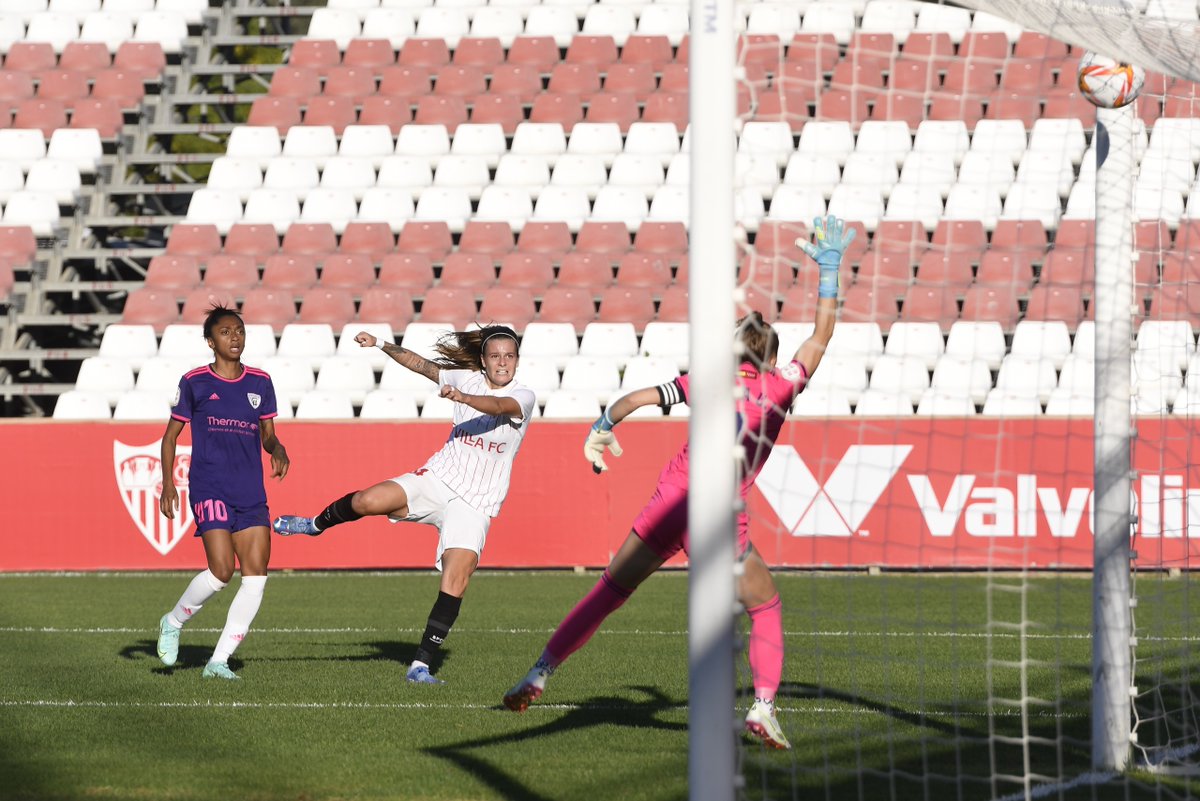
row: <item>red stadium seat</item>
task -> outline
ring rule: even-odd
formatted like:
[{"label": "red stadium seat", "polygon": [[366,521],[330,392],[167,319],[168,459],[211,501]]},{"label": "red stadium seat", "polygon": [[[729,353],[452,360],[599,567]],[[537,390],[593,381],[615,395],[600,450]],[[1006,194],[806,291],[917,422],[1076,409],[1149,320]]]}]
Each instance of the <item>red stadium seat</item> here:
[{"label": "red stadium seat", "polygon": [[745,287],[744,292],[744,298],[738,309],[738,314],[757,311],[761,313],[765,321],[774,322],[779,318],[779,298],[774,292],[767,290],[760,290],[753,287]]},{"label": "red stadium seat", "polygon": [[[1045,251],[1047,244],[1047,234],[1043,224],[1037,220],[999,220],[992,233],[991,242],[991,250],[1020,251]],[[1060,221],[1060,232],[1061,225],[1068,221]]]},{"label": "red stadium seat", "polygon": [[428,67],[421,65],[399,65],[382,69],[378,93],[390,97],[414,98],[420,97],[431,91],[431,74]]},{"label": "red stadium seat", "polygon": [[1094,281],[1094,249],[1068,248],[1057,245],[1046,254],[1040,275],[1040,283],[1045,284],[1068,285],[1077,286],[1084,282],[1090,287]]},{"label": "red stadium seat", "polygon": [[13,266],[28,264],[37,256],[37,241],[31,228],[27,226],[0,225],[0,262]]},{"label": "red stadium seat", "polygon": [[864,61],[844,60],[835,65],[830,82],[831,87],[864,95],[868,100],[873,100],[884,92],[885,83],[884,66],[881,62],[869,60]]},{"label": "red stadium seat", "polygon": [[635,34],[628,37],[620,51],[619,60],[625,64],[647,64],[654,72],[660,72],[664,66],[673,60],[673,54],[669,39],[664,35],[639,35]]},{"label": "red stadium seat", "polygon": [[424,296],[420,313],[421,322],[447,323],[453,326],[455,330],[462,330],[467,324],[476,320],[477,315],[474,297],[474,293],[471,289],[444,287],[432,287]]},{"label": "red stadium seat", "polygon": [[785,58],[787,62],[796,63],[806,62],[812,64],[822,73],[831,72],[839,58],[839,47],[832,33],[799,33],[794,35],[786,50]]},{"label": "red stadium seat", "polygon": [[671,266],[661,255],[630,252],[622,257],[617,268],[616,281],[617,286],[627,288],[642,288],[660,291],[672,282]]},{"label": "red stadium seat", "polygon": [[296,308],[292,290],[263,287],[258,287],[248,291],[242,304],[241,313],[244,320],[249,323],[271,325],[276,334],[281,333],[284,326],[297,321]]},{"label": "red stadium seat", "polygon": [[345,64],[326,69],[323,93],[330,96],[349,98],[359,104],[365,97],[375,94],[376,90],[374,68],[370,66],[357,66]]},{"label": "red stadium seat", "polygon": [[238,308],[234,291],[223,289],[214,289],[206,286],[202,286],[189,294],[184,302],[182,311],[173,322],[181,322],[185,324],[202,324],[209,311],[215,306],[222,306],[226,308]]},{"label": "red stadium seat", "polygon": [[835,89],[826,89],[820,95],[817,102],[817,118],[823,120],[847,121],[855,129],[870,117],[867,94]]},{"label": "red stadium seat", "polygon": [[601,296],[597,318],[599,322],[631,322],[637,330],[643,329],[647,323],[654,319],[656,314],[653,295],[649,289],[613,286],[604,290]]},{"label": "red stadium seat", "polygon": [[1031,94],[1027,91],[1013,91],[1006,88],[989,96],[985,115],[985,119],[1020,119],[1026,128],[1031,128],[1033,124],[1041,115],[1041,101],[1040,96]]},{"label": "red stadium seat", "polygon": [[917,267],[916,281],[926,284],[941,284],[947,291],[961,296],[973,280],[972,266],[974,254],[962,251],[929,250],[921,258]]},{"label": "red stadium seat", "polygon": [[583,120],[583,108],[581,100],[577,95],[544,92],[535,97],[528,121],[539,123],[560,123],[569,136],[575,124]]},{"label": "red stadium seat", "polygon": [[1001,74],[1000,87],[1004,92],[1033,92],[1038,95],[1043,94],[1047,87],[1053,84],[1053,76],[1046,61],[1041,59],[1013,58],[1004,63]]},{"label": "red stadium seat", "polygon": [[[883,66],[889,66],[897,56],[897,47],[894,34],[889,33],[854,31],[851,36],[846,55],[847,61],[862,63],[874,63]],[[908,54],[907,45],[904,53]]]},{"label": "red stadium seat", "polygon": [[530,221],[525,224],[517,239],[517,252],[543,254],[550,257],[552,261],[558,262],[571,248],[573,243],[568,225],[564,222],[536,222]]},{"label": "red stadium seat", "polygon": [[354,221],[347,224],[341,236],[338,250],[344,254],[362,254],[367,256],[372,263],[379,263],[385,255],[392,252],[395,247],[395,240],[387,223],[367,222]]},{"label": "red stadium seat", "polygon": [[536,316],[536,308],[533,296],[528,289],[512,287],[494,287],[485,291],[479,311],[479,320],[482,324],[501,323],[513,326],[519,331],[524,329]]},{"label": "red stadium seat", "polygon": [[304,124],[308,126],[329,126],[333,128],[336,135],[340,136],[348,125],[356,124],[357,118],[354,99],[350,97],[334,96],[321,96],[308,99],[304,115]]},{"label": "red stadium seat", "polygon": [[915,130],[926,117],[925,100],[925,94],[913,92],[889,91],[877,99],[872,113],[872,120],[896,120],[905,122],[911,130]]},{"label": "red stadium seat", "polygon": [[514,249],[512,228],[507,222],[489,222],[470,220],[465,225],[459,240],[458,248],[459,252],[486,254],[494,261],[498,261]]},{"label": "red stadium seat", "polygon": [[301,39],[293,44],[288,60],[289,65],[295,67],[306,67],[321,68],[338,65],[341,60],[341,54],[336,42],[331,39]]},{"label": "red stadium seat", "polygon": [[32,73],[55,69],[57,63],[53,45],[47,42],[36,42],[16,41],[11,44],[6,55],[4,62],[5,71]]},{"label": "red stadium seat", "polygon": [[595,305],[591,291],[575,287],[568,287],[556,285],[547,289],[543,296],[538,316],[539,322],[554,322],[571,323],[580,335],[588,323],[595,321],[596,317]]},{"label": "red stadium seat", "polygon": [[363,322],[389,323],[397,331],[408,325],[415,316],[413,297],[407,289],[389,286],[372,286],[365,292],[358,310],[357,319]]},{"label": "red stadium seat", "polygon": [[166,58],[161,42],[137,42],[127,41],[120,44],[113,59],[113,66],[140,74],[147,80],[158,80],[166,69]]},{"label": "red stadium seat", "polygon": [[434,68],[439,67],[450,62],[449,48],[445,40],[440,38],[424,38],[410,37],[405,41],[396,62],[401,65],[422,66]]},{"label": "red stadium seat", "polygon": [[40,129],[45,137],[49,138],[55,129],[67,127],[67,119],[66,108],[62,100],[35,98],[21,101],[16,105],[13,121],[13,128],[25,128]]},{"label": "red stadium seat", "polygon": [[1093,220],[1076,220],[1061,220],[1056,233],[1055,242],[1055,248],[1069,248],[1078,249],[1095,247],[1095,224]]},{"label": "red stadium seat", "polygon": [[76,129],[88,128],[97,130],[102,139],[113,139],[121,133],[124,125],[124,118],[120,106],[115,100],[90,98],[75,103],[69,127]]},{"label": "red stadium seat", "polygon": [[963,61],[957,59],[949,62],[943,78],[942,91],[947,93],[982,98],[994,93],[999,87],[998,65],[973,61]]},{"label": "red stadium seat", "polygon": [[1009,285],[980,285],[972,286],[968,289],[963,302],[962,319],[976,321],[997,321],[1006,332],[1015,328],[1020,314],[1017,289]]},{"label": "red stadium seat", "polygon": [[215,225],[207,224],[193,224],[179,223],[172,226],[167,243],[166,250],[167,254],[196,256],[202,259],[220,252],[222,244],[220,235]]},{"label": "red stadium seat", "polygon": [[379,285],[391,288],[409,290],[415,293],[421,293],[434,283],[434,272],[429,255],[416,253],[393,253],[383,256],[379,278]]},{"label": "red stadium seat", "polygon": [[306,324],[328,324],[332,326],[340,326],[356,317],[354,302],[350,291],[344,288],[331,288],[318,286],[309,290],[302,297],[299,322]]},{"label": "red stadium seat", "polygon": [[940,284],[931,285],[917,282],[910,286],[903,299],[901,309],[901,316],[905,321],[926,322],[937,322],[945,332],[958,317],[958,306],[953,294]]},{"label": "red stadium seat", "polygon": [[243,255],[262,260],[279,250],[279,241],[273,226],[268,224],[235,223],[226,235],[223,252],[230,255]]},{"label": "red stadium seat", "polygon": [[7,107],[14,107],[20,102],[33,98],[34,94],[34,82],[31,74],[14,71],[2,70],[0,74],[0,105]]},{"label": "red stadium seat", "polygon": [[938,93],[933,96],[926,117],[931,120],[963,121],[969,131],[973,131],[975,126],[984,116],[984,97],[977,95],[950,93]]},{"label": "red stadium seat", "polygon": [[293,290],[298,293],[315,285],[317,281],[316,261],[312,255],[283,252],[267,257],[264,263],[261,283],[264,288],[284,290]]},{"label": "red stadium seat", "polygon": [[316,68],[306,67],[282,66],[274,73],[268,92],[271,96],[286,97],[294,97],[302,100],[321,94],[321,87],[320,76]]},{"label": "red stadium seat", "polygon": [[[740,258],[737,279],[739,284],[748,285],[760,290],[776,293],[785,291],[796,283],[796,275],[792,263],[776,257],[767,257],[752,253]],[[801,271],[804,278],[801,283],[815,285],[817,281],[816,270]],[[849,283],[850,277],[848,270],[843,282]]]},{"label": "red stadium seat", "polygon": [[1200,285],[1189,284],[1181,286],[1171,286],[1165,285],[1154,290],[1150,293],[1149,319],[1158,320],[1180,320],[1195,321],[1200,315]]},{"label": "red stadium seat", "polygon": [[459,42],[452,56],[452,63],[457,65],[481,67],[485,72],[489,72],[504,61],[504,51],[501,41],[494,37],[463,37]]},{"label": "red stadium seat", "polygon": [[491,286],[496,280],[495,265],[490,255],[455,251],[445,257],[440,277],[440,286],[483,289]]},{"label": "red stadium seat", "polygon": [[543,73],[548,73],[554,64],[558,63],[560,58],[558,47],[553,37],[543,36],[517,36],[508,50],[507,59],[507,64],[521,64],[531,66]]},{"label": "red stadium seat", "polygon": [[904,55],[900,56],[892,66],[890,71],[889,84],[890,88],[895,91],[903,91],[921,94],[939,88],[940,82],[937,65],[927,58],[914,58],[907,56],[907,49]]},{"label": "red stadium seat", "polygon": [[[1165,220],[1143,220],[1135,222],[1134,237],[1134,247],[1136,251],[1147,252],[1158,252],[1173,249],[1173,238],[1170,226]],[[1182,219],[1179,225],[1183,225]]]},{"label": "red stadium seat", "polygon": [[415,253],[428,255],[434,262],[441,262],[454,245],[448,225],[444,222],[424,222],[410,221],[405,223],[400,233],[396,249],[402,253]]},{"label": "red stadium seat", "polygon": [[607,92],[632,94],[639,102],[643,102],[657,87],[657,82],[653,68],[650,64],[631,63],[610,65],[604,78],[603,88]]},{"label": "red stadium seat", "polygon": [[145,86],[141,75],[137,73],[118,68],[99,70],[94,75],[94,80],[91,91],[94,98],[107,98],[115,101],[124,109],[137,109],[143,101],[145,94]]},{"label": "red stadium seat", "polygon": [[414,119],[414,124],[427,125],[441,124],[445,126],[452,136],[459,125],[468,121],[467,107],[463,98],[432,95],[426,95],[419,98]]},{"label": "red stadium seat", "polygon": [[1180,219],[1174,238],[1174,247],[1180,250],[1191,250],[1200,249],[1200,219]]},{"label": "red stadium seat", "polygon": [[1008,285],[1020,290],[1024,294],[1033,283],[1034,275],[1031,258],[1027,251],[1014,251],[990,250],[983,254],[975,279],[976,283],[982,285]]},{"label": "red stadium seat", "polygon": [[614,279],[613,260],[609,254],[590,253],[578,251],[567,253],[562,259],[556,283],[560,286],[582,288],[588,289],[598,293],[612,284]]},{"label": "red stadium seat", "polygon": [[1042,116],[1048,118],[1076,118],[1087,120],[1090,128],[1092,115],[1095,111],[1095,106],[1076,90],[1061,93],[1057,92],[1046,95]]},{"label": "red stadium seat", "polygon": [[606,255],[614,264],[622,255],[630,250],[629,232],[623,223],[598,222],[588,221],[583,223],[576,237],[575,250],[582,252]]},{"label": "red stadium seat", "polygon": [[673,62],[663,66],[659,82],[659,90],[664,92],[679,93],[686,95],[689,91],[689,67],[687,63],[679,63]]},{"label": "red stadium seat", "polygon": [[602,91],[591,97],[586,110],[585,118],[587,122],[596,123],[617,123],[622,133],[627,133],[630,125],[638,121],[638,98],[632,93],[617,93]]},{"label": "red stadium seat", "polygon": [[989,31],[972,31],[965,32],[959,46],[958,56],[984,62],[989,61],[999,66],[1009,55],[1009,45],[1007,37],[1004,33]]},{"label": "red stadium seat", "polygon": [[1034,286],[1030,294],[1025,313],[1025,319],[1035,321],[1051,321],[1060,320],[1065,321],[1069,329],[1074,330],[1084,316],[1083,294],[1080,286],[1038,284]]},{"label": "red stadium seat", "polygon": [[203,281],[204,288],[213,289],[223,289],[237,291],[243,291],[258,284],[259,276],[255,256],[247,255],[226,254],[211,256],[207,261]]},{"label": "red stadium seat", "polygon": [[1171,251],[1163,254],[1161,280],[1164,285],[1183,284],[1200,282],[1200,252],[1190,251]]},{"label": "red stadium seat", "polygon": [[600,91],[601,87],[600,73],[595,64],[587,63],[581,63],[561,62],[553,67],[550,73],[547,90],[556,94],[579,95],[585,100],[592,95]]},{"label": "red stadium seat", "polygon": [[555,275],[551,258],[545,254],[514,252],[504,256],[500,264],[498,286],[528,289],[540,293],[554,283]]},{"label": "red stadium seat", "polygon": [[685,130],[688,122],[688,95],[684,92],[665,91],[660,87],[659,91],[652,94],[646,99],[642,112],[641,121],[648,122],[669,122],[675,125],[676,129],[681,132]]},{"label": "red stadium seat", "polygon": [[1058,57],[1064,57],[1068,55],[1068,47],[1066,43],[1032,31],[1023,31],[1019,36],[1013,51],[1013,57],[1043,58]]},{"label": "red stadium seat", "polygon": [[200,284],[201,276],[198,262],[195,257],[164,254],[151,258],[144,283],[146,287],[164,291],[175,290],[177,295],[187,294],[177,290],[191,290]]},{"label": "red stadium seat", "polygon": [[364,99],[360,110],[358,122],[362,125],[387,125],[394,137],[398,135],[400,128],[412,121],[412,107],[407,98],[394,97],[381,95],[374,95]]},{"label": "red stadium seat", "polygon": [[755,253],[766,256],[779,256],[795,263],[805,258],[803,250],[796,244],[796,239],[809,239],[808,222],[794,222],[786,221],[764,220],[759,226],[754,242]]},{"label": "red stadium seat", "polygon": [[819,295],[815,286],[806,286],[796,285],[788,289],[784,294],[782,306],[778,318],[779,322],[797,322],[808,323],[814,321]]},{"label": "red stadium seat", "polygon": [[590,35],[578,34],[571,38],[565,57],[566,62],[593,64],[599,66],[606,66],[618,60],[618,50],[613,37],[605,35]]},{"label": "red stadium seat", "polygon": [[433,90],[435,94],[457,97],[472,100],[478,95],[487,92],[487,83],[482,68],[473,65],[451,64],[440,68],[436,74]]},{"label": "red stadium seat", "polygon": [[281,247],[282,254],[297,255],[305,255],[320,258],[337,250],[337,241],[335,231],[330,223],[301,223],[297,222],[290,225],[284,235]]},{"label": "red stadium seat", "polygon": [[932,245],[943,250],[979,252],[987,247],[987,235],[981,221],[952,220],[940,220],[935,228],[932,238]]},{"label": "red stadium seat", "polygon": [[376,70],[395,63],[395,54],[389,40],[377,38],[355,38],[350,41],[342,59],[344,65],[359,67]]},{"label": "red stadium seat", "polygon": [[[923,224],[916,220],[881,220],[869,240],[871,249],[883,252],[910,254],[914,266],[929,246],[926,231]],[[862,239],[866,242],[865,231],[860,231],[855,240]]]},{"label": "red stadium seat", "polygon": [[886,333],[899,316],[894,294],[888,291],[879,291],[868,285],[860,282],[849,288],[844,293],[840,319],[847,322],[875,322]]},{"label": "red stadium seat", "polygon": [[515,133],[516,127],[525,119],[521,99],[515,95],[507,95],[487,94],[476,98],[470,112],[470,122],[477,124],[493,123],[499,124],[507,136],[511,136]]},{"label": "red stadium seat", "polygon": [[375,282],[376,276],[371,257],[365,254],[338,253],[326,257],[322,265],[318,286],[331,289],[336,288],[352,290],[359,294]]},{"label": "red stadium seat", "polygon": [[302,116],[300,103],[297,98],[264,96],[253,101],[246,124],[253,126],[268,126],[275,127],[281,137],[285,136],[291,126],[300,124]]},{"label": "red stadium seat", "polygon": [[897,251],[886,251],[872,250],[864,254],[859,263],[855,284],[868,286],[876,289],[885,294],[889,293],[894,297],[902,296],[912,282],[914,264],[913,257],[908,254]]},{"label": "red stadium seat", "polygon": [[[664,255],[670,263],[678,263],[679,259],[687,255],[689,244],[686,226],[680,222],[643,222],[635,235],[633,247],[634,252]],[[762,229],[760,224],[760,234]]]},{"label": "red stadium seat", "polygon": [[[105,44],[97,42],[91,42],[71,41],[66,44],[59,59],[58,68],[64,70],[71,70],[92,73],[107,69],[111,66],[112,58]],[[43,69],[52,69],[51,65]],[[9,56],[11,58],[11,49]]]}]

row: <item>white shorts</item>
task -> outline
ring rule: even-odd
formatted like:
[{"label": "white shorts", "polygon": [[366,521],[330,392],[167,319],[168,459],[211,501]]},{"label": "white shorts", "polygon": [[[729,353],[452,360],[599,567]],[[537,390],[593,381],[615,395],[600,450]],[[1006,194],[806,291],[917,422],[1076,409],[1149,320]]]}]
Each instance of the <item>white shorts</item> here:
[{"label": "white shorts", "polygon": [[391,522],[416,522],[436,526],[440,533],[435,564],[437,570],[442,571],[442,555],[447,548],[460,548],[470,550],[481,556],[491,518],[472,507],[431,472],[423,471],[419,473],[409,473],[390,479],[403,488],[408,498],[408,515],[404,517],[388,516]]}]

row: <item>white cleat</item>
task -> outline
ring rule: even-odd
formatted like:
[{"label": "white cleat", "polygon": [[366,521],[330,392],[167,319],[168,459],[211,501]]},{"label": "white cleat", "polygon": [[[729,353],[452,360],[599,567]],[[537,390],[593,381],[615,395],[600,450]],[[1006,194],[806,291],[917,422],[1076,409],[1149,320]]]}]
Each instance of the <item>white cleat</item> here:
[{"label": "white cleat", "polygon": [[752,736],[762,741],[766,746],[783,750],[791,750],[791,745],[782,730],[776,716],[773,702],[756,698],[745,719],[745,731]]},{"label": "white cleat", "polygon": [[555,669],[540,659],[524,678],[504,695],[503,702],[508,709],[519,713],[523,712],[542,695],[547,681]]}]

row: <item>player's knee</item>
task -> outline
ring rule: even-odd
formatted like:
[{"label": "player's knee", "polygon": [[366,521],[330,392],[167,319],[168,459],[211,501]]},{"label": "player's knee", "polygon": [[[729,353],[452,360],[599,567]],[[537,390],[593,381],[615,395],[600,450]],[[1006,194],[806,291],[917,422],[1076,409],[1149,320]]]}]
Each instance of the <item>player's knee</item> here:
[{"label": "player's knee", "polygon": [[219,561],[209,563],[209,569],[216,579],[223,583],[228,584],[231,580],[235,571],[235,566],[233,561],[217,560]]}]

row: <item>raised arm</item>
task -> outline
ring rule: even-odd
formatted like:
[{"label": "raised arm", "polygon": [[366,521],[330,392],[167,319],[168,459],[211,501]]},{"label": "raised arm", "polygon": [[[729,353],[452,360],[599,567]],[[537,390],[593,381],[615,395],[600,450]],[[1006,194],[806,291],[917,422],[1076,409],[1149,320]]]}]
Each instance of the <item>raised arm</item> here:
[{"label": "raised arm", "polygon": [[585,458],[592,464],[593,470],[597,475],[608,469],[603,457],[606,447],[613,456],[620,457],[623,452],[612,430],[615,425],[639,408],[652,405],[672,405],[683,400],[677,385],[672,382],[661,386],[636,390],[618,399],[609,405],[599,419],[594,422],[585,442],[584,451]]},{"label": "raised arm", "polygon": [[403,366],[427,378],[435,383],[439,383],[439,373],[441,368],[435,363],[410,350],[404,348],[394,343],[384,343],[373,335],[366,332],[359,332],[354,339],[363,347],[378,347],[392,359]]},{"label": "raised arm", "polygon": [[846,249],[856,236],[856,229],[845,228],[842,220],[831,215],[823,219],[817,217],[814,221],[815,244],[800,239],[796,243],[817,263],[819,271],[818,296],[814,331],[811,337],[802,343],[793,358],[803,365],[809,378],[813,375],[824,355],[833,333],[837,317],[839,269]]}]

